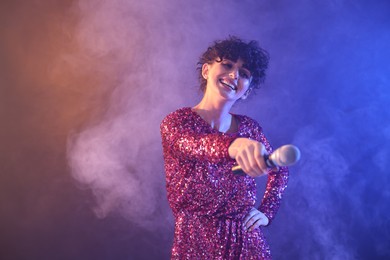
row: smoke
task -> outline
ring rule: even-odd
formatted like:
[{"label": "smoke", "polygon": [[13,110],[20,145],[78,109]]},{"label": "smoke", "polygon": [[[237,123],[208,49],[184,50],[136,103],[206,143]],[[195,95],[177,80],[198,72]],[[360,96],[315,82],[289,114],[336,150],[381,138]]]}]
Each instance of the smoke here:
[{"label": "smoke", "polygon": [[32,1],[2,0],[0,4],[0,57],[0,106],[2,147],[1,152],[1,208],[2,238],[1,259],[53,259],[60,255],[65,259],[95,259],[104,257],[118,259],[154,259],[168,258],[173,235],[173,219],[166,197],[159,125],[164,116],[179,107],[195,105],[199,99],[195,69],[198,56],[214,40],[236,35],[248,40],[257,40],[271,55],[270,66],[264,87],[248,100],[238,103],[234,112],[250,115],[262,125],[267,136],[274,147],[291,142],[302,150],[302,161],[290,168],[291,177],[277,217],[265,231],[275,259],[388,259],[390,255],[390,190],[390,121],[390,66],[389,1],[348,0],[318,1],[192,0],[146,1],[110,0]]},{"label": "smoke", "polygon": [[[258,39],[271,54],[271,65],[266,87],[258,93],[259,100],[252,99],[238,109],[250,111],[251,115],[262,123],[269,138],[281,145],[291,140],[302,150],[302,160],[292,171],[289,187],[278,216],[280,221],[269,236],[275,256],[305,259],[354,259],[363,254],[389,255],[389,220],[382,215],[390,209],[384,201],[389,200],[388,183],[389,151],[388,146],[390,127],[388,123],[388,70],[384,65],[388,55],[384,23],[376,21],[387,21],[380,8],[367,9],[364,4],[346,1],[333,1],[329,4],[317,1],[309,5],[304,1],[298,4],[274,5],[263,3],[224,1],[195,1],[189,5],[181,1],[98,1],[80,0],[72,6],[71,13],[80,18],[76,25],[76,32],[71,38],[78,50],[63,54],[53,72],[54,76],[64,63],[74,72],[83,73],[93,79],[85,86],[92,92],[104,93],[104,102],[98,100],[91,103],[99,106],[98,113],[80,129],[75,128],[68,138],[67,155],[72,176],[82,188],[90,190],[96,199],[94,211],[99,218],[118,213],[130,221],[150,230],[165,230],[173,222],[165,197],[163,165],[159,131],[159,124],[166,114],[181,106],[193,106],[197,100],[195,67],[198,55],[213,40],[223,38],[230,34],[249,39]],[[363,248],[371,240],[376,242],[366,252]],[[377,18],[368,23],[360,16]]]},{"label": "smoke", "polygon": [[[200,13],[205,11],[205,4],[194,2],[192,6],[184,5],[179,1],[175,4],[154,1],[132,2],[122,0],[108,1],[98,1],[80,0],[71,7],[71,13],[80,18],[72,39],[78,51],[63,54],[59,64],[65,63],[71,70],[97,78],[89,88],[96,93],[104,93],[105,101],[90,102],[99,106],[98,113],[80,129],[74,129],[68,138],[67,155],[71,174],[80,186],[91,191],[96,199],[96,204],[93,210],[99,218],[118,213],[138,225],[152,229],[159,228],[155,225],[166,226],[166,222],[172,224],[171,213],[166,208],[162,210],[160,205],[166,205],[163,167],[159,125],[165,115],[182,106],[194,105],[197,98],[197,78],[195,70],[198,54],[211,42],[219,37],[224,37],[242,29],[243,24],[237,24],[235,28],[220,28],[217,22],[210,27],[210,22],[213,18],[213,12],[205,12],[207,20],[201,19]],[[217,2],[213,8],[218,8],[226,15],[234,13],[235,9],[230,6],[220,6]],[[53,75],[63,67],[59,65],[53,69]],[[188,16],[186,10],[199,10]],[[229,20],[228,16],[224,16],[221,22]],[[167,221],[156,221],[164,218]]]},{"label": "smoke", "polygon": [[135,117],[119,116],[111,120],[104,121],[79,133],[70,136],[68,146],[68,155],[74,179],[92,189],[97,201],[97,205],[94,210],[98,217],[105,217],[110,211],[118,211],[126,217],[134,221],[141,219],[148,221],[156,210],[160,202],[159,198],[162,194],[162,180],[161,169],[158,165],[160,151],[155,149],[156,145],[159,141],[151,130],[150,123],[141,120],[138,115],[147,113],[143,111]]},{"label": "smoke", "polygon": [[300,202],[300,207],[307,210],[309,214],[302,214],[301,209],[297,215],[294,212],[295,203],[287,209],[296,217],[298,227],[300,225],[309,234],[306,241],[300,241],[301,244],[310,243],[318,246],[317,248],[309,247],[300,247],[300,255],[305,256],[310,255],[312,259],[355,259],[353,248],[348,246],[348,235],[339,231],[344,229],[344,224],[340,219],[339,212],[336,210],[337,206],[337,198],[344,188],[344,181],[350,173],[347,161],[336,149],[337,140],[331,137],[325,138],[319,138],[316,134],[316,127],[308,126],[299,130],[294,141],[304,148],[299,173],[292,178],[297,178],[296,185],[302,188],[293,198]]},{"label": "smoke", "polygon": [[156,105],[164,95],[158,95],[152,89],[155,82],[160,80],[160,76],[150,77],[154,64],[150,62],[151,46],[148,42],[148,16],[142,13],[142,6],[129,3],[125,1],[79,1],[73,7],[72,11],[82,18],[77,27],[75,39],[80,48],[78,53],[69,53],[63,57],[76,69],[86,70],[84,64],[89,64],[90,70],[100,78],[94,90],[107,93],[107,102],[97,102],[103,112],[86,125],[79,131],[75,130],[69,135],[67,153],[72,175],[81,187],[91,190],[96,199],[94,210],[97,217],[103,218],[112,213],[120,214],[127,219],[143,227],[152,230],[167,224],[163,221],[154,221],[157,217],[163,220],[169,215],[159,216],[165,193],[158,126],[162,118],[161,107]]}]

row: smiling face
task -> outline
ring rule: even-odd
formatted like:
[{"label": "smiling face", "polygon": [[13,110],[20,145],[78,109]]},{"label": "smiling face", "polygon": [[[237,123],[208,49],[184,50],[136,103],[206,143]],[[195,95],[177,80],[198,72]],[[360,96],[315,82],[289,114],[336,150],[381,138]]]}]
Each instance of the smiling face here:
[{"label": "smiling face", "polygon": [[203,72],[205,63],[210,65],[217,61],[221,61],[225,59],[236,62],[239,58],[245,63],[245,67],[251,72],[251,79],[250,90],[258,89],[264,81],[266,75],[265,73],[268,66],[269,56],[267,52],[259,46],[257,41],[253,41],[246,42],[235,36],[230,36],[224,40],[216,41],[206,49],[206,51],[201,55],[197,64],[198,77],[200,84],[199,89],[205,93],[207,81],[204,77]]},{"label": "smiling face", "polygon": [[202,67],[202,76],[207,80],[206,90],[205,94],[212,94],[212,96],[221,98],[233,101],[235,101],[241,98],[244,99],[246,98],[250,91],[249,87],[251,82],[252,77],[250,72],[245,66],[245,65],[241,59],[239,59],[235,62],[227,59],[223,59],[220,61],[215,61],[211,64],[205,63]]}]

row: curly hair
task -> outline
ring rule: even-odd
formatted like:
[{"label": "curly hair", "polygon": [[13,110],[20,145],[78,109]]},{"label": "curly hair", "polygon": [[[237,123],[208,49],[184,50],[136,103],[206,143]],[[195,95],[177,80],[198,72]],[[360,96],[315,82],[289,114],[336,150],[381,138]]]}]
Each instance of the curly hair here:
[{"label": "curly hair", "polygon": [[239,59],[241,59],[245,65],[246,68],[250,71],[252,78],[249,88],[253,88],[257,89],[260,88],[260,84],[264,82],[266,76],[265,72],[268,67],[269,59],[269,53],[259,46],[258,42],[253,40],[247,43],[235,36],[229,36],[226,40],[216,41],[202,54],[197,64],[198,76],[200,83],[200,90],[205,93],[207,81],[202,77],[202,66],[206,63],[210,64],[215,61],[220,62],[224,59],[228,59],[235,62]]}]

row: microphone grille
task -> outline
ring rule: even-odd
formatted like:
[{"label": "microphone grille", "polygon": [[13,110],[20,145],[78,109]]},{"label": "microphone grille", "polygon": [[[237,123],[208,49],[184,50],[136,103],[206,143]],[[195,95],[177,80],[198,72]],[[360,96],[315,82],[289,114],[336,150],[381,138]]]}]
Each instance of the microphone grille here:
[{"label": "microphone grille", "polygon": [[273,152],[270,156],[270,158],[276,165],[281,166],[288,166],[296,163],[300,158],[300,151],[296,146],[292,145],[288,144],[290,145],[286,145],[282,146]]}]

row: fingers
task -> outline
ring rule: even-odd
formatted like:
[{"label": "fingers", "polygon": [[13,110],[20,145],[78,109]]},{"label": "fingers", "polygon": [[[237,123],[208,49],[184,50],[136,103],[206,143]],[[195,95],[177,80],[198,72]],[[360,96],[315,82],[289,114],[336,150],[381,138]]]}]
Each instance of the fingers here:
[{"label": "fingers", "polygon": [[256,220],[256,219],[253,218],[260,213],[259,212],[259,211],[253,208],[252,208],[250,212],[248,213],[244,219],[243,224],[244,228],[246,229],[252,226]]},{"label": "fingers", "polygon": [[252,177],[257,177],[263,175],[267,173],[267,167],[263,156],[266,152],[264,145],[258,142],[250,140],[253,141],[248,145],[244,147],[237,152],[236,159],[237,163],[242,167],[243,171]]},{"label": "fingers", "polygon": [[254,158],[258,167],[259,168],[261,173],[266,173],[267,171],[267,167],[266,163],[264,159],[264,155],[266,154],[265,146],[260,143],[259,142],[259,147],[256,147],[258,148],[254,150]]},{"label": "fingers", "polygon": [[266,226],[269,222],[269,221],[266,215],[254,208],[252,208],[252,209],[245,218],[243,222],[243,226],[244,230],[248,231],[252,231],[257,228],[261,226]]}]

